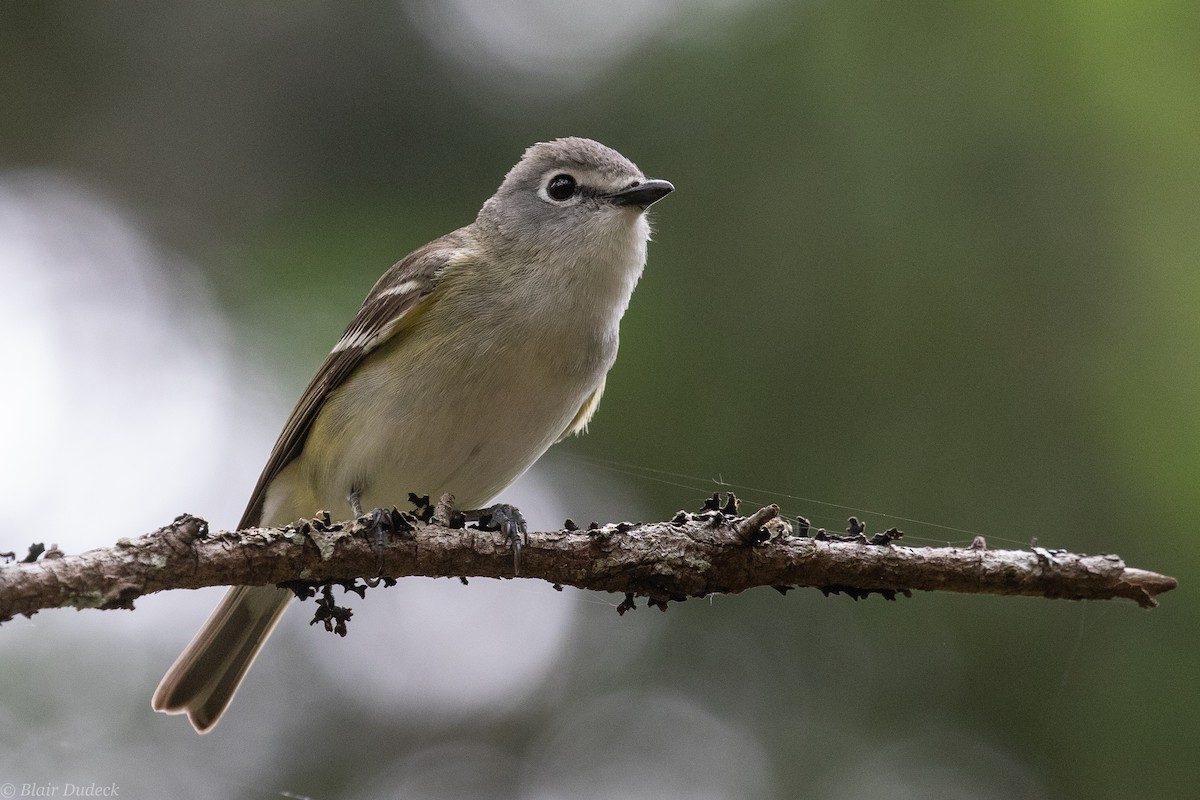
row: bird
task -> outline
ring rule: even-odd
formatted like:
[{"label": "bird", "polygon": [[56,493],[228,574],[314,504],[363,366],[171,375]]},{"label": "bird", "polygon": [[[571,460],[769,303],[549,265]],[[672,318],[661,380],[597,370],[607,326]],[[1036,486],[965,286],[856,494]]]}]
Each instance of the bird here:
[{"label": "bird", "polygon": [[[285,525],[323,509],[386,508],[410,494],[453,494],[459,507],[473,509],[493,499],[556,442],[584,431],[597,408],[618,349],[619,325],[644,267],[651,233],[646,210],[675,189],[669,181],[649,178],[617,151],[588,138],[566,137],[530,145],[469,224],[417,248],[381,275],[292,410],[253,490],[237,528]],[[165,675],[151,699],[154,711],[186,715],[198,733],[209,732],[221,718],[294,593],[268,585],[232,587]],[[525,521],[512,506],[494,506],[518,554]]]}]

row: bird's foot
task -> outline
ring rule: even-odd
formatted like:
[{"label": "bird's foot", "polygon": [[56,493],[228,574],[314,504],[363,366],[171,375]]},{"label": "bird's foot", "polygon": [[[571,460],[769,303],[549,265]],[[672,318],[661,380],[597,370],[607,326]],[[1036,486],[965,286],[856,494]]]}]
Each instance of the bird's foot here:
[{"label": "bird's foot", "polygon": [[482,530],[500,531],[509,542],[513,552],[514,562],[514,574],[519,575],[520,556],[522,547],[528,544],[528,533],[526,520],[517,508],[509,504],[496,504],[487,508],[462,512],[467,520],[478,522]]},{"label": "bird's foot", "polygon": [[[365,515],[371,518],[371,527],[375,535],[375,550],[377,558],[377,573],[374,578],[364,579],[369,587],[373,588],[379,584],[384,565],[383,554],[383,548],[386,532],[392,528],[392,519],[390,510],[382,508],[376,508]],[[360,492],[356,490],[351,492],[347,498],[356,519],[362,518],[364,514],[361,506]]]}]

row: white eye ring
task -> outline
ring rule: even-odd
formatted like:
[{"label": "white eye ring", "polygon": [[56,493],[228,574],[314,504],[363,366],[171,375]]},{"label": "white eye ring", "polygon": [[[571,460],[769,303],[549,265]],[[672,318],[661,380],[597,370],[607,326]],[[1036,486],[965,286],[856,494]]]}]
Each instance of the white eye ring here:
[{"label": "white eye ring", "polygon": [[572,204],[580,199],[581,182],[575,175],[564,170],[560,167],[546,172],[542,177],[541,183],[537,191],[538,196],[544,201],[556,205]]}]

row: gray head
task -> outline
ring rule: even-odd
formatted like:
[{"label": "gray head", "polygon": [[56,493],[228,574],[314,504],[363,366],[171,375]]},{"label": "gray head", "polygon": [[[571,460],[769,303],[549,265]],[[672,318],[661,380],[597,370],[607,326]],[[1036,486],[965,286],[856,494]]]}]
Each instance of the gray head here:
[{"label": "gray head", "polygon": [[541,247],[575,244],[596,238],[646,240],[649,231],[642,212],[675,188],[668,181],[647,179],[638,167],[615,150],[590,139],[568,137],[532,145],[509,172],[493,197],[487,201],[480,213],[480,221],[493,224],[508,239]]}]

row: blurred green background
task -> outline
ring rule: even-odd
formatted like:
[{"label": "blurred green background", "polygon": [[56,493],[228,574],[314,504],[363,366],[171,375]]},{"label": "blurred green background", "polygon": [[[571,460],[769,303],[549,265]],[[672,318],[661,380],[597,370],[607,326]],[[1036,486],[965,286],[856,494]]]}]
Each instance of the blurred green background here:
[{"label": "blurred green background", "polygon": [[[577,519],[666,518],[728,482],[754,502],[774,502],[837,531],[854,511],[875,531],[898,523],[915,545],[971,541],[1107,552],[1181,579],[1159,608],[930,594],[894,603],[765,590],[626,615],[584,598],[562,653],[528,701],[501,712],[428,721],[373,715],[337,695],[337,681],[279,700],[296,710],[294,728],[261,730],[250,711],[203,739],[147,709],[153,682],[192,629],[162,639],[149,659],[138,644],[110,650],[84,668],[73,645],[108,614],[39,615],[32,632],[0,632],[7,681],[0,781],[67,780],[68,768],[125,786],[124,797],[171,787],[176,796],[435,797],[1186,797],[1196,793],[1198,557],[1184,544],[1200,511],[1200,268],[1200,7],[1188,2],[794,3],[768,0],[605,4],[429,2],[404,3],[6,3],[0,7],[0,179],[33,173],[65,176],[136,220],[141,233],[209,288],[232,352],[293,399],[381,271],[417,245],[468,222],[528,143],[569,134],[607,142],[679,191],[654,208],[655,242],[622,331],[622,350],[590,434],[547,455],[563,506]],[[97,717],[105,736],[77,737],[87,697],[122,710]],[[27,775],[29,746],[48,752],[61,770]],[[231,453],[252,480],[266,450]],[[9,524],[0,551],[22,546],[29,533]],[[576,500],[592,475],[607,481],[603,496]],[[207,515],[184,490],[169,505]],[[135,505],[139,475],[126,471],[127,505]],[[304,631],[287,651],[302,660]]]}]

